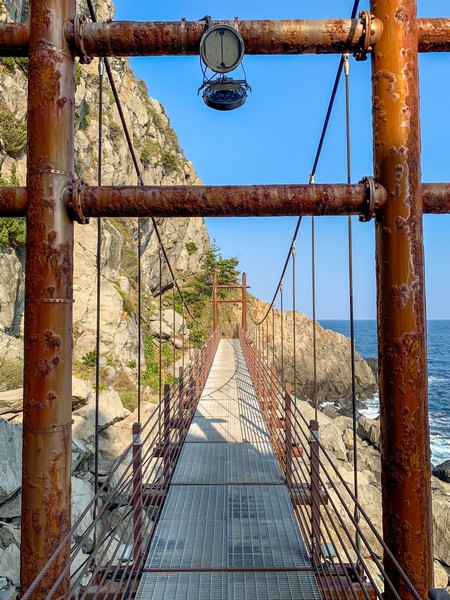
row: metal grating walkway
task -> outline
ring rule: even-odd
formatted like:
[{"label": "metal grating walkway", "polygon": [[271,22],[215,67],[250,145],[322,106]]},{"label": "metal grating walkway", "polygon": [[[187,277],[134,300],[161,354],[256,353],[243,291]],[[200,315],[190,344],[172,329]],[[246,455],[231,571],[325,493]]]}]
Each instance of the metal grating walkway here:
[{"label": "metal grating walkway", "polygon": [[147,558],[136,600],[302,600],[319,600],[320,596],[287,492],[265,426],[238,341],[222,340],[173,477],[172,482]]}]

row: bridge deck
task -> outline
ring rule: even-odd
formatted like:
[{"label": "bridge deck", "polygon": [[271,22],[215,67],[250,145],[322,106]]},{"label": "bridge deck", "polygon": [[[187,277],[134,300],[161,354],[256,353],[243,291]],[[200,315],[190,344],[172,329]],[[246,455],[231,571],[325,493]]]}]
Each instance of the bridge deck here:
[{"label": "bridge deck", "polygon": [[304,544],[301,538],[294,514],[265,426],[238,341],[222,340],[174,474],[168,495],[145,565],[144,572],[136,600],[152,599],[165,600],[257,600],[320,599],[319,593]]}]

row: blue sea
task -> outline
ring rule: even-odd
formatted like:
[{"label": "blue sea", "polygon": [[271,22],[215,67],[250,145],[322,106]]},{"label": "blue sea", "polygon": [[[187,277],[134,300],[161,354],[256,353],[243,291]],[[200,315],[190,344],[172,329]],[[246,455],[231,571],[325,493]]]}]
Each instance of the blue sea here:
[{"label": "blue sea", "polygon": [[[429,320],[427,324],[428,346],[428,375],[429,397],[429,411],[432,463],[436,465],[450,458],[450,320]],[[356,349],[363,358],[377,358],[377,337],[375,320],[355,320],[355,341]],[[350,326],[349,321],[330,320],[321,320],[320,324],[324,327],[348,336],[350,335]],[[367,416],[374,418],[378,415],[379,402],[377,396],[367,400],[368,411],[364,411]]]}]

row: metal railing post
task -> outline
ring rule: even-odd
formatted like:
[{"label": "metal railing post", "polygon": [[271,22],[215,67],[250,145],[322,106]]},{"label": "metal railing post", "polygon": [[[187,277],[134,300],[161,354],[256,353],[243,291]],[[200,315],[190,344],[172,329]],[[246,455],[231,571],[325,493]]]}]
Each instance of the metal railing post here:
[{"label": "metal railing post", "polygon": [[292,482],[292,434],[291,430],[292,422],[292,408],[291,387],[288,383],[285,388],[285,421],[284,425],[285,435],[285,454],[286,476],[286,485],[291,488]]},{"label": "metal railing post", "polygon": [[179,398],[179,442],[181,443],[183,433],[184,429],[185,397],[184,386],[184,371],[183,367],[179,367],[179,374],[178,378],[179,382],[179,392],[178,390]]},{"label": "metal railing post", "polygon": [[132,425],[132,444],[133,466],[133,495],[132,499],[133,521],[133,555],[134,559],[133,563],[135,571],[139,572],[142,566],[143,554],[143,540],[142,531],[143,521],[142,517],[143,501],[142,459],[142,427],[141,423],[137,422]]},{"label": "metal railing post", "polygon": [[163,401],[164,405],[164,423],[163,427],[164,435],[163,464],[164,484],[167,485],[170,479],[171,467],[171,452],[170,443],[171,437],[170,414],[170,384],[164,384],[164,397]]},{"label": "metal railing post", "polygon": [[311,542],[312,548],[312,560],[315,567],[319,566],[321,561],[321,527],[320,504],[320,488],[319,455],[319,426],[317,420],[310,420],[310,458],[311,480],[311,530],[312,538]]}]

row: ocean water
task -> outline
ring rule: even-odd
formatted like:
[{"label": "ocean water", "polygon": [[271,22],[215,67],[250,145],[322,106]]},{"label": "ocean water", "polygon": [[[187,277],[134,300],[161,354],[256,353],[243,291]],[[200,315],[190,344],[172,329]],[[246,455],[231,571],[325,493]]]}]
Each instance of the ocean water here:
[{"label": "ocean water", "polygon": [[[450,320],[429,320],[427,324],[428,348],[428,381],[429,405],[430,435],[432,462],[436,465],[450,458]],[[356,349],[363,358],[377,358],[377,343],[376,322],[372,320],[356,320],[355,325],[355,343]],[[321,320],[320,324],[325,327],[348,336],[350,335],[350,326],[349,321],[330,320]],[[379,407],[378,396],[367,399],[367,410],[363,412],[372,419],[379,414]]]}]

